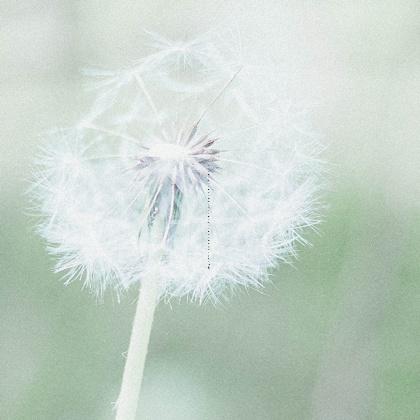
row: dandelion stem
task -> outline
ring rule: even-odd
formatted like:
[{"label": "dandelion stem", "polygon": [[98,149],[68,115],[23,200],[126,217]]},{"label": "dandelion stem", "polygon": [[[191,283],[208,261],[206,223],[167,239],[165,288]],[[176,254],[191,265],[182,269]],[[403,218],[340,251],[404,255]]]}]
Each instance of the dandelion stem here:
[{"label": "dandelion stem", "polygon": [[120,393],[117,403],[116,412],[116,420],[135,420],[146,358],[155,309],[158,301],[158,293],[157,280],[152,276],[143,280],[139,295],[129,346],[122,382]]}]

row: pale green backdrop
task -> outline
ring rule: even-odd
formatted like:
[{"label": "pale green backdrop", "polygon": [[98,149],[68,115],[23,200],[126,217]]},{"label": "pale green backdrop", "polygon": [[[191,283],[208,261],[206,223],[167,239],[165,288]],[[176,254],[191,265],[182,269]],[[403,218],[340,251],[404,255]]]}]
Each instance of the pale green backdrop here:
[{"label": "pale green backdrop", "polygon": [[143,420],[414,420],[420,418],[420,69],[420,3],[416,0],[349,1],[165,0],[128,1],[94,0],[0,0],[0,420],[112,420],[112,403],[117,397],[134,309],[135,290],[118,303],[109,294],[100,305],[76,284],[65,288],[51,269],[53,264],[33,230],[33,221],[25,214],[27,179],[40,132],[52,126],[71,125],[88,103],[79,69],[90,65],[118,66],[142,55],[143,28],[151,29],[173,37],[199,33],[227,20],[239,22],[245,46],[291,68],[296,74],[296,95],[306,97],[313,110],[314,123],[327,147],[325,156],[330,162],[329,189],[324,200],[329,204],[319,235],[309,233],[313,246],[302,249],[294,266],[281,266],[273,275],[273,284],[259,292],[239,293],[224,305],[202,307],[184,302],[158,307],[141,401]]}]

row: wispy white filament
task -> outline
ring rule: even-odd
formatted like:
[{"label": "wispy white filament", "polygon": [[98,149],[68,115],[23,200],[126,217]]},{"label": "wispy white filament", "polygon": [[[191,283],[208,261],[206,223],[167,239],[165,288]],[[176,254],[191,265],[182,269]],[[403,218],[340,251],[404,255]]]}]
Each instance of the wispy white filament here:
[{"label": "wispy white filament", "polygon": [[[91,108],[75,127],[53,131],[40,155],[32,193],[38,210],[42,217],[38,230],[48,243],[49,252],[57,258],[57,271],[63,271],[67,282],[78,280],[99,295],[107,288],[122,290],[142,281],[159,266],[158,294],[162,297],[187,295],[200,301],[208,297],[216,300],[238,285],[256,287],[263,283],[270,268],[294,254],[295,243],[303,241],[301,229],[317,224],[316,201],[320,173],[319,144],[308,126],[303,112],[280,89],[285,84],[273,67],[257,61],[249,63],[243,59],[239,43],[235,43],[235,37],[217,32],[207,34],[190,41],[174,42],[153,34],[155,52],[126,68],[116,71],[90,71],[97,79],[95,86],[96,97]],[[156,224],[161,236],[151,238],[150,231]],[[160,256],[158,262],[149,255],[156,252]],[[211,218],[209,214],[209,195],[211,195]]]}]

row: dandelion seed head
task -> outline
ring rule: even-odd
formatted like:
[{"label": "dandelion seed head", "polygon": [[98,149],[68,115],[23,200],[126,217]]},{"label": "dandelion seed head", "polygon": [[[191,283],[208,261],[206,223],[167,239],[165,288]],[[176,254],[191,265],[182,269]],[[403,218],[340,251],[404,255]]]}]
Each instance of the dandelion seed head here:
[{"label": "dandelion seed head", "polygon": [[214,31],[192,40],[172,41],[153,33],[152,38],[153,53],[123,70],[93,72],[99,80],[95,85],[96,97],[91,108],[74,128],[55,131],[41,148],[31,192],[40,219],[38,230],[47,243],[49,252],[57,259],[56,270],[64,273],[66,282],[80,280],[99,297],[109,287],[121,292],[159,269],[161,298],[188,296],[193,299],[217,301],[238,286],[261,287],[267,279],[270,271],[279,261],[288,262],[295,256],[296,243],[306,244],[302,231],[319,223],[318,196],[323,165],[319,157],[321,149],[317,137],[308,124],[305,110],[283,95],[282,87],[287,81],[278,81],[278,74],[273,66],[244,62],[239,42]]}]

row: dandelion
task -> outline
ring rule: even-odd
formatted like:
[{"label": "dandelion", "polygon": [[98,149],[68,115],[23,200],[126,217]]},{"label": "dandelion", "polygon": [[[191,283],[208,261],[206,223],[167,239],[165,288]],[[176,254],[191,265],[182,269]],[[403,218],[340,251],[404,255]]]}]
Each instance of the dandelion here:
[{"label": "dandelion", "polygon": [[268,279],[269,270],[280,261],[288,261],[295,253],[295,244],[305,242],[301,229],[318,224],[316,204],[321,164],[318,156],[320,149],[316,137],[307,126],[303,112],[283,97],[278,88],[284,83],[271,66],[245,62],[238,39],[228,31],[229,36],[211,32],[194,40],[174,42],[152,34],[154,53],[119,71],[88,71],[96,76],[95,99],[89,112],[73,127],[52,132],[37,161],[37,168],[31,192],[41,219],[37,228],[48,244],[48,250],[57,260],[56,271],[64,273],[66,284],[78,279],[99,298],[109,287],[119,294],[133,285],[141,287],[117,409],[116,419],[132,420],[135,416],[154,310],[160,300],[186,296],[199,302],[222,299],[238,286],[258,288]]}]

